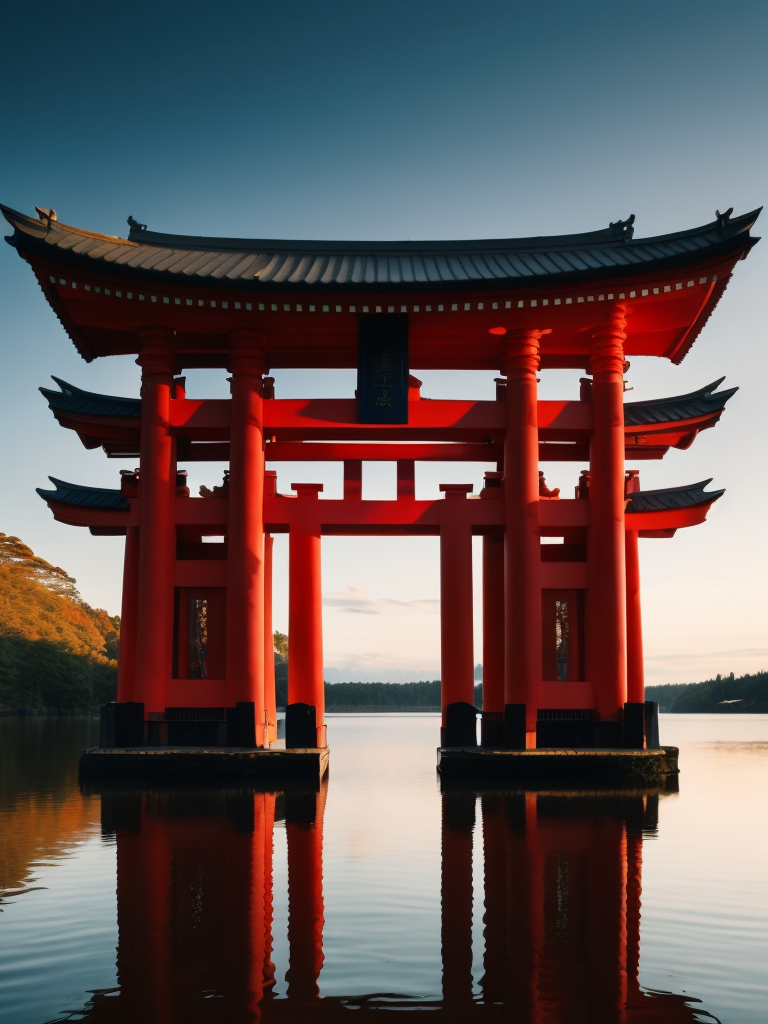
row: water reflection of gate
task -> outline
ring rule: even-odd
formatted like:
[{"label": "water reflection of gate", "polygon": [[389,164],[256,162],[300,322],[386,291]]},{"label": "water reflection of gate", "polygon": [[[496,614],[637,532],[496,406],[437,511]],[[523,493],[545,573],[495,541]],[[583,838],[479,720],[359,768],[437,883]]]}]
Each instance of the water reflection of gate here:
[{"label": "water reflection of gate", "polygon": [[[452,790],[443,792],[441,938],[443,981],[440,998],[351,994],[345,998],[322,998],[319,983],[323,960],[322,842],[325,787],[319,792],[196,791],[105,793],[102,799],[102,830],[116,835],[119,942],[117,962],[119,991],[96,993],[86,1012],[87,1020],[160,1022],[333,1021],[396,1008],[427,1011],[439,1020],[637,1024],[648,1022],[691,1022],[701,1019],[683,996],[645,992],[639,984],[642,837],[656,828],[658,796],[650,792],[590,794]],[[275,967],[272,961],[272,840],[275,821],[284,818],[287,835],[289,965],[283,998],[274,998]],[[484,857],[484,958],[480,980],[473,984],[473,850],[479,796]]]}]

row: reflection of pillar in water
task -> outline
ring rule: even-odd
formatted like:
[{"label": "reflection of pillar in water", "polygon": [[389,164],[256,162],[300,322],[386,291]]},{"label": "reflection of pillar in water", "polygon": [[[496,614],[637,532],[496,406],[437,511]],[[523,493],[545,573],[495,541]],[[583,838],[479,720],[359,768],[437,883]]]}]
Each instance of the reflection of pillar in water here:
[{"label": "reflection of pillar in water", "polygon": [[324,913],[322,868],[323,816],[327,784],[324,779],[319,793],[287,790],[285,794],[285,815],[288,851],[288,920],[289,966],[286,976],[288,998],[312,1002],[320,997],[318,981],[323,964],[323,937]]},{"label": "reflection of pillar in water", "polygon": [[271,962],[271,853],[275,795],[196,790],[102,794],[102,831],[115,834],[117,847],[117,907],[119,938],[117,961],[119,995],[109,997],[109,1019],[164,1024],[209,1018],[213,998],[227,1021],[254,1021],[258,1016],[258,1002],[274,980]]},{"label": "reflection of pillar in water", "polygon": [[252,953],[249,964],[250,981],[249,988],[249,1009],[254,1015],[258,1014],[258,1004],[275,984],[275,968],[271,959],[272,945],[272,869],[273,835],[275,811],[275,794],[256,793],[254,797],[254,825],[252,839],[252,849],[250,897],[250,932]]},{"label": "reflection of pillar in water", "polygon": [[451,1008],[472,1002],[472,913],[473,900],[472,867],[473,830],[475,822],[475,795],[462,793],[442,793],[442,865],[441,888],[441,933],[443,980],[443,1002]]},{"label": "reflection of pillar in water", "polygon": [[543,939],[543,867],[537,825],[537,794],[526,793],[505,798],[505,812],[504,831],[506,847],[507,933],[507,988],[506,1003],[517,1015],[514,1020],[522,1024],[533,1024],[541,1019],[539,995],[539,972]]},{"label": "reflection of pillar in water", "polygon": [[587,939],[590,956],[591,992],[594,1007],[610,1019],[625,1008],[627,995],[626,972],[627,928],[627,842],[624,824],[619,815],[603,813],[592,826],[589,847],[586,898],[589,909]]},{"label": "reflection of pillar in water", "polygon": [[495,795],[483,795],[481,802],[484,858],[484,972],[480,985],[485,1003],[503,1003],[504,996],[506,961],[506,878],[503,799]]}]

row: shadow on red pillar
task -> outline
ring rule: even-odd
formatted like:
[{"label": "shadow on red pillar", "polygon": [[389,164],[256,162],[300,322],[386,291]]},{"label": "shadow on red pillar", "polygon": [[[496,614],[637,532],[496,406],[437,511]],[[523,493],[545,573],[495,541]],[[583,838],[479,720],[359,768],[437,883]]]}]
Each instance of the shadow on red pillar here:
[{"label": "shadow on red pillar", "polygon": [[505,701],[504,688],[504,543],[503,533],[483,535],[483,700],[481,730],[481,742],[483,746],[499,748],[503,746],[504,740],[503,718]]},{"label": "shadow on red pillar", "polygon": [[273,604],[273,556],[274,538],[269,534],[265,534],[264,543],[264,694],[265,711],[267,726],[267,743],[273,742],[277,736],[275,661],[273,634],[272,608]]},{"label": "shadow on red pillar", "polygon": [[118,683],[117,702],[135,701],[136,677],[137,633],[139,581],[139,527],[128,526],[126,532],[120,626],[120,639],[118,657]]},{"label": "shadow on red pillar", "polygon": [[634,530],[625,530],[627,638],[627,702],[644,703],[645,699],[643,643],[642,632],[642,624],[638,532]]},{"label": "shadow on red pillar", "polygon": [[318,982],[324,959],[323,951],[324,904],[323,897],[323,818],[328,780],[324,780],[318,793],[298,790],[285,792],[285,814],[288,852],[288,920],[289,968],[286,974],[288,999],[311,1004],[319,1000],[320,991]]}]

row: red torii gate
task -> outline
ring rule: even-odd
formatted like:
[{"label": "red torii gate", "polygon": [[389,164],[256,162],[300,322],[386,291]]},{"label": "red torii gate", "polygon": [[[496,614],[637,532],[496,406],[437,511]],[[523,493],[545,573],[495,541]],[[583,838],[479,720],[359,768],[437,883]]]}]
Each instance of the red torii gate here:
[{"label": "red torii gate", "polygon": [[[289,532],[290,569],[288,745],[324,747],[320,565],[322,533],[440,535],[441,565],[443,745],[474,744],[471,536],[484,536],[484,744],[495,747],[652,745],[645,728],[637,541],[701,522],[720,492],[704,492],[705,484],[645,493],[624,461],[662,457],[671,445],[683,448],[716,422],[731,391],[715,393],[716,385],[675,399],[623,404],[627,354],[683,358],[723,291],[736,261],[749,253],[754,214],[655,239],[633,240],[631,220],[588,235],[456,243],[340,243],[244,242],[159,235],[134,226],[127,241],[60,225],[51,211],[39,211],[39,221],[3,208],[16,233],[9,240],[31,264],[49,301],[85,359],[134,351],[142,368],[141,400],[94,395],[60,382],[61,392],[44,391],[60,422],[112,457],[140,456],[139,474],[124,473],[120,492],[64,485],[42,493],[60,520],[127,537],[118,708],[135,709],[122,741],[178,743],[181,735],[242,746],[267,744],[274,728],[269,575],[271,534]],[[358,366],[358,398],[335,400],[277,400],[267,367]],[[495,402],[424,400],[409,367],[501,370]],[[444,500],[416,501],[412,465],[420,459],[497,463],[477,501],[467,497],[470,486],[444,485]],[[277,495],[265,462],[343,459],[346,485],[341,501],[317,501],[319,485],[295,484],[296,496]],[[230,460],[229,481],[212,497],[191,498],[177,467],[180,460]],[[186,399],[181,369],[199,366],[228,366],[232,397],[225,401]],[[398,497],[394,503],[361,501],[361,463],[369,459],[398,462]],[[586,370],[579,401],[545,402],[537,398],[537,372],[550,366]],[[573,500],[552,496],[541,484],[539,462],[548,459],[589,462]],[[189,669],[190,630],[197,631],[195,673]],[[202,545],[205,535],[225,536],[226,545]],[[544,536],[563,537],[563,545],[541,545]]]}]

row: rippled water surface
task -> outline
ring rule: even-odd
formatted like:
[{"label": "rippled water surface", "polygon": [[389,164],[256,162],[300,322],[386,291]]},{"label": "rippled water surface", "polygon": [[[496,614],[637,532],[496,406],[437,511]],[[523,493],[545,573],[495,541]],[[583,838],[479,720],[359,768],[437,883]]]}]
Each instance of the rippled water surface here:
[{"label": "rippled water surface", "polygon": [[455,789],[442,793],[434,768],[438,723],[433,715],[330,715],[331,774],[321,792],[254,793],[253,789],[101,789],[78,785],[78,753],[95,741],[97,722],[68,719],[0,719],[0,1020],[20,1024],[65,1020],[128,1022],[352,1021],[401,1010],[429,1013],[433,1021],[576,1022],[768,1022],[768,716],[662,716],[662,741],[680,745],[679,792],[639,791],[580,793]]}]

